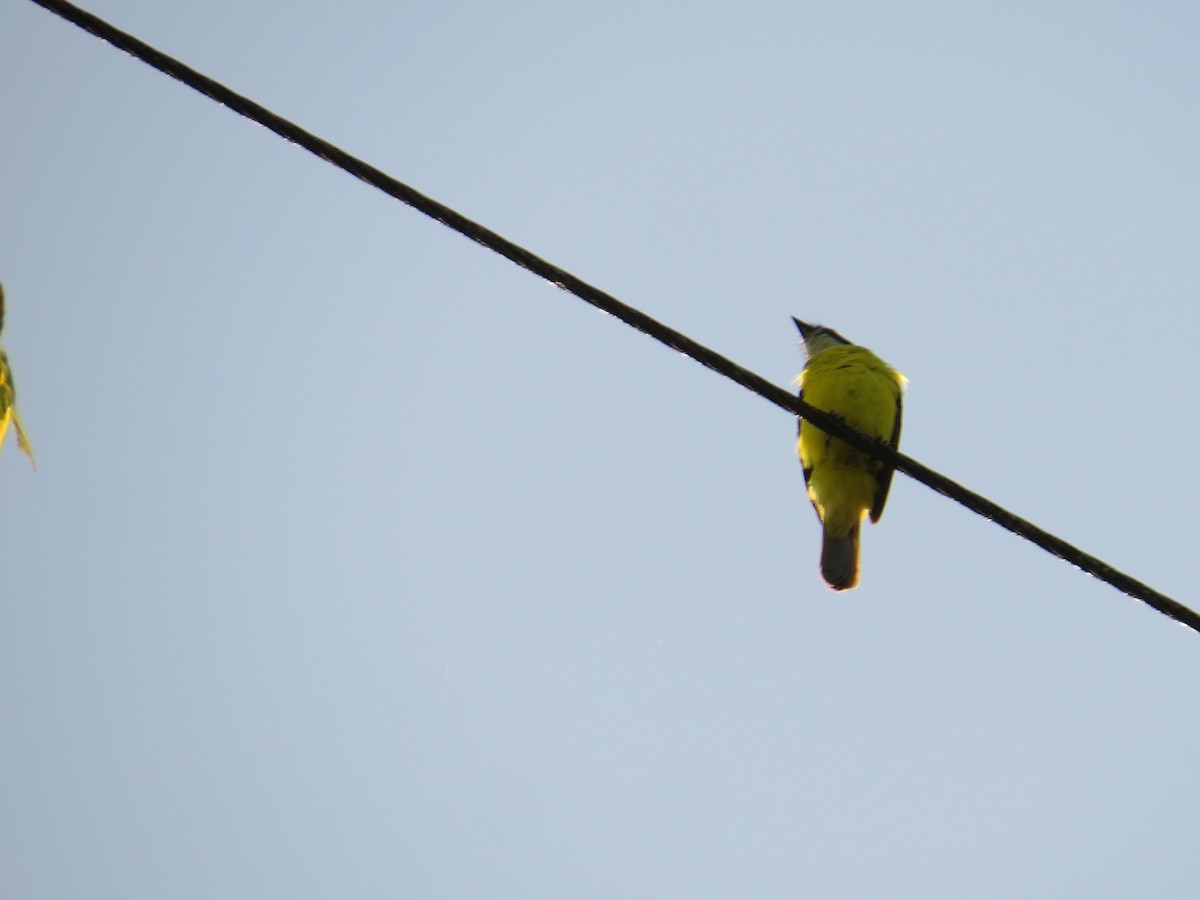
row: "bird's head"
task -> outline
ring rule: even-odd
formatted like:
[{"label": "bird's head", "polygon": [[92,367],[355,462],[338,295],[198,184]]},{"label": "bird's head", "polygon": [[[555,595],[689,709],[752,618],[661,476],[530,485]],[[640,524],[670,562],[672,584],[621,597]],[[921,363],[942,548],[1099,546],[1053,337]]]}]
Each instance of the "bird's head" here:
[{"label": "bird's head", "polygon": [[793,320],[801,334],[806,355],[811,358],[820,352],[833,346],[846,345],[852,343],[833,329],[824,326],[808,324],[794,317]]}]

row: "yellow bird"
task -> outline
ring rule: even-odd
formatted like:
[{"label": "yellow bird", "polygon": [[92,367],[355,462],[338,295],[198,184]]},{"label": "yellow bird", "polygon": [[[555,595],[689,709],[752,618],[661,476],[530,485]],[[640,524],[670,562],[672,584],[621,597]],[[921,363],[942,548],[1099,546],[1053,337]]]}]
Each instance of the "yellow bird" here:
[{"label": "yellow bird", "polygon": [[[29,457],[31,464],[36,468],[32,447],[25,431],[16,406],[16,390],[7,356],[0,346],[0,447],[2,447],[10,422],[15,426],[19,448]],[[2,285],[0,285],[0,331],[2,331],[4,314],[4,294]]]},{"label": "yellow bird", "polygon": [[[894,470],[801,419],[798,434],[798,451],[810,499],[824,528],[820,570],[829,587],[839,591],[855,588],[859,581],[860,555],[859,536],[862,520],[869,513],[872,522],[878,521],[884,509]],[[907,379],[869,350],[851,343],[832,329],[806,323],[792,317],[801,334],[807,361],[797,380],[802,401],[842,418],[850,428],[898,446],[901,427],[901,397]]]}]

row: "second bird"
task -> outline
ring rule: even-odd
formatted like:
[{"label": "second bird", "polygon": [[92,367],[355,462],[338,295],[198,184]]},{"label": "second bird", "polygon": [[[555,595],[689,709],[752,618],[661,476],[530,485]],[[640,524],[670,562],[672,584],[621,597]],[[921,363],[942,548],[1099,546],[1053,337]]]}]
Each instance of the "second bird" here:
[{"label": "second bird", "polygon": [[[829,587],[839,591],[854,588],[859,583],[860,555],[859,535],[862,521],[868,515],[876,523],[884,510],[894,470],[802,419],[799,424],[798,450],[810,499],[824,528],[820,570]],[[901,427],[901,400],[906,378],[865,347],[852,344],[834,330],[793,319],[802,336],[807,362],[797,380],[803,402],[841,417],[850,428],[888,442],[894,448],[898,445]]]}]

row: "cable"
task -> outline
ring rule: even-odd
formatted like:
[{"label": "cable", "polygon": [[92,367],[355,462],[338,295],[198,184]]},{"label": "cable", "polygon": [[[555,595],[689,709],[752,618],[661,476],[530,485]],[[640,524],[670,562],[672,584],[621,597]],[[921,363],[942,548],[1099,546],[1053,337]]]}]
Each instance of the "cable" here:
[{"label": "cable", "polygon": [[33,2],[320,157],[334,165],[504,257],[788,411],[803,418],[962,505],[1199,633],[1200,614],[968,489],[879,441],[851,429],[838,417],[814,408],[758,375],[532,253],[265,108],[65,0],[31,0]]}]

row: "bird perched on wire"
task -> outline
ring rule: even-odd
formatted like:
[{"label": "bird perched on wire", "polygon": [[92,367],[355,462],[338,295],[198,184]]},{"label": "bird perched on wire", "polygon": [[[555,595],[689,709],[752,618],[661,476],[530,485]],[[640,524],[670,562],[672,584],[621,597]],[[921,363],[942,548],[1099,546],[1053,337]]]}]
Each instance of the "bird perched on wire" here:
[{"label": "bird perched on wire", "polygon": [[[860,555],[859,532],[866,514],[876,523],[884,510],[894,469],[826,433],[802,418],[798,429],[798,451],[810,499],[824,528],[820,567],[827,585],[838,591],[854,588],[859,583]],[[800,387],[800,398],[810,405],[841,417],[850,428],[897,446],[901,427],[901,397],[907,379],[865,347],[852,344],[833,329],[792,319],[802,335],[807,361],[796,382]]]},{"label": "bird perched on wire", "polygon": [[[36,469],[36,464],[31,444],[25,431],[16,406],[16,390],[7,355],[0,346],[0,447],[2,447],[10,422],[15,428],[19,447],[29,458]],[[3,286],[0,284],[0,332],[3,328],[4,310],[4,297]]]}]

